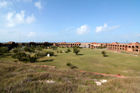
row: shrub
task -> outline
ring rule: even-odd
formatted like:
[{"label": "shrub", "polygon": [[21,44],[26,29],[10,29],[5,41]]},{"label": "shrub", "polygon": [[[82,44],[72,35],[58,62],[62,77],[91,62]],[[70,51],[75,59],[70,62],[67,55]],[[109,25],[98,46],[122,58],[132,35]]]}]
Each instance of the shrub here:
[{"label": "shrub", "polygon": [[106,56],[106,52],[104,51],[101,52],[103,55],[104,58]]},{"label": "shrub", "polygon": [[42,51],[42,47],[38,47],[37,50]]},{"label": "shrub", "polygon": [[32,57],[29,55],[28,56],[28,61],[34,63],[32,62],[36,62],[37,58],[35,55]]},{"label": "shrub", "polygon": [[33,46],[30,47],[26,46],[24,47],[24,51],[31,52],[35,52],[35,47]]},{"label": "shrub", "polygon": [[45,52],[39,52],[35,54],[36,59],[37,58],[40,58],[47,55]]},{"label": "shrub", "polygon": [[11,50],[15,53],[17,53],[21,50],[17,48],[15,48]]},{"label": "shrub", "polygon": [[68,51],[65,51],[65,53],[68,53]]},{"label": "shrub", "polygon": [[70,52],[71,52],[71,49],[68,48],[67,51]]},{"label": "shrub", "polygon": [[4,53],[8,52],[8,47],[0,47],[0,55],[2,55]]},{"label": "shrub", "polygon": [[73,50],[74,54],[75,52],[77,56],[78,52],[80,52],[80,50],[78,48],[74,47]]},{"label": "shrub", "polygon": [[59,47],[56,46],[51,46],[52,49],[55,50]]},{"label": "shrub", "polygon": [[65,64],[70,67],[72,69],[78,68],[79,67],[72,65],[74,64],[69,63]]},{"label": "shrub", "polygon": [[18,52],[20,53],[16,53],[12,55],[12,58],[15,58],[21,61],[28,61],[28,59],[26,53],[22,52]]},{"label": "shrub", "polygon": [[69,66],[73,65],[70,63],[65,64],[68,66]]},{"label": "shrub", "polygon": [[54,52],[48,51],[47,50],[46,55],[49,54],[51,55],[49,56],[53,56],[54,54]]},{"label": "shrub", "polygon": [[59,51],[56,52],[59,53]]},{"label": "shrub", "polygon": [[62,50],[60,50],[60,53],[62,53]]},{"label": "shrub", "polygon": [[62,46],[62,48],[65,48],[65,46]]}]

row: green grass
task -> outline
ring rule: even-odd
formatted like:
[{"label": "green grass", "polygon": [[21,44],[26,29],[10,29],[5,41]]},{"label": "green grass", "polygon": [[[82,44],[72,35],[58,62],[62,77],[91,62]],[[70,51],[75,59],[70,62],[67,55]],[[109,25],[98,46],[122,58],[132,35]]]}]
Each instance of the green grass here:
[{"label": "green grass", "polygon": [[[50,57],[46,57],[46,56],[37,60],[37,62],[33,63],[24,63],[19,61],[15,62],[14,61],[18,59],[15,59],[11,58],[11,53],[4,53],[6,54],[0,56],[0,93],[9,93],[7,92],[16,93],[138,93],[140,90],[140,57],[133,56],[125,54],[114,53],[107,50],[105,50],[107,53],[108,57],[104,57],[101,53],[102,50],[98,49],[82,49],[78,54],[80,55],[76,55],[76,54],[72,52],[66,53],[57,53],[57,50],[56,50],[48,49],[43,49],[43,51],[53,51],[55,52],[55,56]],[[102,73],[113,74],[120,74],[126,76],[125,78],[120,78],[105,76],[88,73],[81,73],[75,69],[71,69],[65,64],[70,63],[78,67],[78,70],[82,70],[86,71]],[[97,86],[93,80],[93,79],[97,79],[98,81],[102,79],[107,79],[107,83],[102,84],[101,86]],[[58,67],[54,69],[48,68],[36,67],[33,65],[46,65],[55,66]],[[46,83],[47,80],[52,80],[56,82],[53,84]],[[67,50],[67,48],[60,48],[59,50]]]},{"label": "green grass", "polygon": [[[56,50],[48,49],[43,49],[43,51],[53,51],[55,55],[56,56],[48,57],[46,56],[37,60],[37,62],[33,63],[26,63],[28,64],[45,65],[51,66],[55,66],[60,69],[69,69],[69,67],[65,65],[68,63],[71,63],[79,68],[78,69],[78,70],[82,70],[86,71],[102,73],[113,74],[120,74],[126,76],[138,76],[140,73],[140,57],[132,56],[133,55],[122,54],[111,52],[107,51],[109,50],[105,50],[107,53],[108,57],[103,57],[103,55],[101,53],[102,49],[80,49],[79,55],[76,55],[76,54],[72,52],[66,53],[57,53],[58,50],[66,51],[68,49],[66,48],[60,48]],[[10,57],[10,54],[4,54],[4,56],[2,57],[0,57],[2,60],[12,61],[17,60]],[[73,50],[71,47],[71,51]]]},{"label": "green grass", "polygon": [[[118,74],[132,76],[139,75],[140,73],[140,57],[137,57],[129,55],[123,54],[119,54],[111,52],[108,52],[106,49],[108,57],[103,57],[103,55],[101,53],[102,50],[94,49],[81,49],[79,53],[78,54],[80,55],[76,55],[72,52],[66,53],[57,53],[56,51],[58,50],[45,49],[43,50],[46,51],[54,51],[55,53],[55,56],[51,57],[44,57],[37,60],[39,61],[34,64],[41,65],[45,65],[56,66],[61,69],[65,69],[69,68],[65,65],[68,63],[71,63],[79,68],[77,69],[80,70],[95,72],[101,73]],[[59,50],[67,50],[67,48],[60,48]]]},{"label": "green grass", "polygon": [[[70,70],[51,69],[49,68],[35,67],[28,64],[23,63],[19,62],[17,63],[6,61],[1,61],[0,59],[0,93],[45,93],[139,93],[140,89],[139,87],[140,85],[140,77],[132,77],[120,78],[105,76],[88,73],[80,73],[79,71],[68,69]],[[101,86],[97,86],[94,81],[95,78],[98,81],[102,79],[107,79],[107,82],[102,84]],[[46,83],[47,80],[52,80],[56,82],[51,84],[50,83]]]}]

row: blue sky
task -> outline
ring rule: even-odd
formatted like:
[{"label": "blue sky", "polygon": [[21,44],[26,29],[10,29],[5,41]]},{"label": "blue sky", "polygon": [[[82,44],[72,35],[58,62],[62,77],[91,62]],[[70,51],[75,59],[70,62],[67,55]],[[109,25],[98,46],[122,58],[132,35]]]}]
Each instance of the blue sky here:
[{"label": "blue sky", "polygon": [[125,41],[132,42],[140,42],[140,0],[0,0],[0,42],[10,42],[8,41],[22,42],[75,42],[127,42]]}]

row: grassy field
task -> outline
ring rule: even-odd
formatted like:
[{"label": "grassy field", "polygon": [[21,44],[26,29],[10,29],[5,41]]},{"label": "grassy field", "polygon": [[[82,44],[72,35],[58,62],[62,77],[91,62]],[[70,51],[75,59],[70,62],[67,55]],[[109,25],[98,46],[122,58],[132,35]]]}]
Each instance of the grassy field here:
[{"label": "grassy field", "polygon": [[[78,67],[79,70],[89,71],[93,72],[104,73],[113,74],[130,75],[128,76],[140,75],[140,57],[137,57],[129,55],[123,54],[119,54],[111,52],[108,52],[106,49],[108,57],[103,57],[103,55],[101,53],[102,50],[94,49],[81,49],[78,55],[76,55],[72,52],[66,53],[57,53],[55,50],[55,56],[51,57],[45,57],[38,60],[40,62],[38,62],[34,64],[41,65],[50,65],[57,66],[57,67],[62,69],[66,69],[69,68],[65,65],[68,63],[71,63]],[[60,49],[58,50],[67,50],[64,48]],[[45,50],[43,51],[49,51],[47,50],[49,49]]]},{"label": "grassy field", "polygon": [[[87,73],[81,73],[75,70],[70,69],[68,70],[53,69],[49,68],[35,67],[31,65],[22,63],[18,63],[6,61],[1,61],[0,59],[0,93],[139,93],[140,89],[139,87],[140,85],[140,77],[134,77],[120,78],[105,76]],[[106,79],[107,81],[106,83],[102,83],[102,85],[101,86],[97,86],[94,81],[96,80],[99,81],[103,79]],[[53,83],[49,83],[48,81],[53,81]]]},{"label": "grassy field", "polygon": [[[73,52],[65,53],[58,53],[56,52],[60,50],[64,51],[68,49],[66,48],[60,48],[56,50],[49,49],[45,49],[42,51],[54,51],[55,55],[56,56],[48,57],[46,56],[42,58],[38,59],[36,63],[26,63],[28,64],[45,65],[51,66],[55,66],[60,69],[68,69],[70,68],[66,66],[67,63],[71,63],[79,68],[78,69],[78,70],[82,70],[86,71],[102,73],[111,74],[120,74],[126,76],[139,76],[140,74],[140,57],[132,56],[133,55],[122,54],[111,52],[107,51],[109,50],[105,50],[107,53],[108,57],[103,57],[103,55],[101,53],[102,50],[100,49],[80,49],[80,52],[76,56]],[[12,61],[17,60],[10,57],[10,54],[6,54],[2,56],[1,55],[1,60],[2,60]]]},{"label": "grassy field", "polygon": [[[140,57],[138,56],[134,56],[130,55],[111,52],[107,50],[105,50],[107,53],[108,57],[104,57],[101,53],[102,49],[81,49],[77,56],[74,52],[64,53],[58,53],[56,52],[60,50],[64,51],[68,49],[66,48],[61,48],[56,50],[48,49],[43,49],[43,51],[52,51],[56,54],[55,55],[51,57],[46,56],[37,60],[37,62],[33,63],[25,63],[21,62],[16,59],[11,58],[12,53],[6,53],[0,56],[0,93],[10,93],[8,92],[15,93],[62,93],[138,93],[140,90]],[[76,70],[80,70],[94,72],[112,74],[120,74],[127,77],[124,78],[120,78],[107,76],[98,75],[89,73],[82,73]],[[102,84],[101,86],[97,86],[94,81],[95,79],[99,82],[102,78],[107,80],[107,82]],[[48,68],[36,67],[35,65],[42,65],[55,66],[58,67],[54,69]],[[70,69],[70,67],[66,66],[67,63],[71,63],[79,68],[76,69]],[[49,80],[51,80],[56,83],[48,83]],[[34,55],[34,53],[31,54]]]}]

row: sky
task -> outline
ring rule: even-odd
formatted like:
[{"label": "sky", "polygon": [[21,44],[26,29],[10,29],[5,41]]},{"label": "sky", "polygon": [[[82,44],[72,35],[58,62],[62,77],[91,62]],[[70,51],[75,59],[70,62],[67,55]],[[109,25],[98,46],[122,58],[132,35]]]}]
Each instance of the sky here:
[{"label": "sky", "polygon": [[140,0],[0,0],[0,42],[7,42],[11,41],[18,42],[125,42],[140,42]]}]

